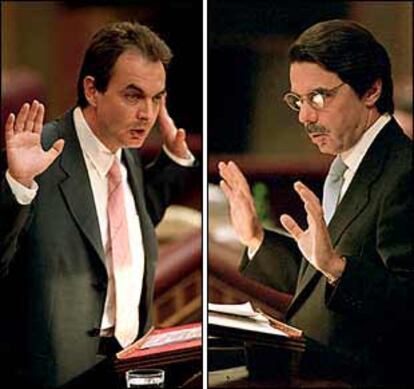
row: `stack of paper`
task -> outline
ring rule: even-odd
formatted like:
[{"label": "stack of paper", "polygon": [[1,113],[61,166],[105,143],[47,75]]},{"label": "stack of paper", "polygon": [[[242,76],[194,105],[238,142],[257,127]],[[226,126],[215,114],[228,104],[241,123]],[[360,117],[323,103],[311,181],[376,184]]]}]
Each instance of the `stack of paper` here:
[{"label": "stack of paper", "polygon": [[291,343],[292,341],[300,343],[303,339],[303,332],[300,330],[277,320],[257,309],[254,309],[250,302],[240,304],[215,304],[209,303],[208,307],[209,311],[208,318],[209,330],[209,334],[219,336],[228,336],[246,340],[261,341],[265,343]]}]

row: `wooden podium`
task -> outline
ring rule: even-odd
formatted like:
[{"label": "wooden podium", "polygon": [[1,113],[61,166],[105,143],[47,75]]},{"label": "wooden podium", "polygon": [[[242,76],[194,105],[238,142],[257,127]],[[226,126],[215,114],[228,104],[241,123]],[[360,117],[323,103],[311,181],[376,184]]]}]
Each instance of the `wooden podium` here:
[{"label": "wooden podium", "polygon": [[227,336],[222,330],[218,332],[214,327],[209,332],[208,348],[209,368],[208,376],[209,388],[316,388],[348,388],[352,387],[351,379],[357,368],[351,364],[310,339],[305,338],[300,341],[284,339],[269,341],[269,337],[241,337],[237,340],[235,336]]}]

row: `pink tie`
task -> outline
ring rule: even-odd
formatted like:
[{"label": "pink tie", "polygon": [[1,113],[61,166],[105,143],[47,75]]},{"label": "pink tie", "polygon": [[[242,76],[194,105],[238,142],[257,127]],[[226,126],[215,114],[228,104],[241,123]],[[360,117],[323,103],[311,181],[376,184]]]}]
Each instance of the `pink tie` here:
[{"label": "pink tie", "polygon": [[120,166],[118,159],[116,157],[108,173],[108,218],[110,249],[112,252],[112,262],[115,285],[115,297],[116,313],[115,336],[123,348],[133,342],[138,333],[138,302],[131,300],[132,291],[137,288],[136,279],[131,273],[132,267],[132,258],[129,244],[127,220],[126,216],[124,194]]}]

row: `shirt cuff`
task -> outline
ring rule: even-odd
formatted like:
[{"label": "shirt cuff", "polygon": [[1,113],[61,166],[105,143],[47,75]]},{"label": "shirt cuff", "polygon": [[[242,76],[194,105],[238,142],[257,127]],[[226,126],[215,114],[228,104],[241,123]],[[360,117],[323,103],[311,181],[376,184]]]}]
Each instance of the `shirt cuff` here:
[{"label": "shirt cuff", "polygon": [[253,259],[255,255],[258,251],[263,243],[263,241],[254,249],[253,249],[249,247],[248,246],[247,255],[249,260],[251,260]]},{"label": "shirt cuff", "polygon": [[165,144],[162,147],[164,151],[171,160],[180,165],[185,167],[189,167],[193,166],[195,162],[195,158],[191,151],[188,151],[188,156],[189,157],[185,158],[178,157],[175,155],[170,151],[168,149]]},{"label": "shirt cuff", "polygon": [[340,274],[333,275],[329,274],[325,274],[325,276],[327,279],[327,281],[330,285],[335,286],[336,286],[341,278],[346,265],[346,257],[342,256],[339,258],[342,260],[343,264],[343,268]]},{"label": "shirt cuff", "polygon": [[35,180],[31,188],[28,188],[20,183],[16,180],[10,175],[8,169],[6,172],[6,179],[9,185],[11,190],[15,197],[17,202],[22,205],[27,205],[31,203],[35,197],[39,188],[37,182],[36,184]]}]

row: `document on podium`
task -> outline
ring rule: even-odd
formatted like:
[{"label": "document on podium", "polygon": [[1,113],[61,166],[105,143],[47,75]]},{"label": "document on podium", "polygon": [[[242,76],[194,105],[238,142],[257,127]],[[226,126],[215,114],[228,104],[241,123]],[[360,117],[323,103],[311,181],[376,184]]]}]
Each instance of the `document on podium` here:
[{"label": "document on podium", "polygon": [[208,317],[208,321],[209,325],[214,325],[259,333],[273,335],[290,338],[298,338],[302,337],[303,333],[302,331],[286,324],[272,317],[257,309],[254,309],[250,302],[247,302],[242,304],[215,304],[209,303],[208,308],[209,312]]},{"label": "document on podium", "polygon": [[143,337],[115,355],[116,357],[115,364],[124,368],[137,363],[141,367],[150,367],[154,365],[166,364],[201,359],[202,330],[201,323],[194,323],[161,329],[152,329],[146,333]]}]

